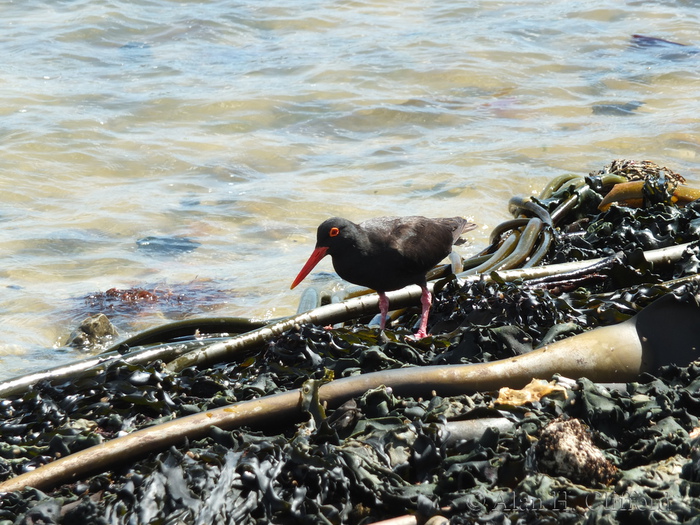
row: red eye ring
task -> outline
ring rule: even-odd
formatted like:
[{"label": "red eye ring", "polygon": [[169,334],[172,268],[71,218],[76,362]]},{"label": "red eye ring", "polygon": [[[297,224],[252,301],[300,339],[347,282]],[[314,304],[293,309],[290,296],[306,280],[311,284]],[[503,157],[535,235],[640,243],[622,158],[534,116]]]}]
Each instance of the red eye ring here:
[{"label": "red eye ring", "polygon": [[335,227],[332,227],[329,231],[329,236],[332,237],[338,236],[340,232],[339,228]]}]

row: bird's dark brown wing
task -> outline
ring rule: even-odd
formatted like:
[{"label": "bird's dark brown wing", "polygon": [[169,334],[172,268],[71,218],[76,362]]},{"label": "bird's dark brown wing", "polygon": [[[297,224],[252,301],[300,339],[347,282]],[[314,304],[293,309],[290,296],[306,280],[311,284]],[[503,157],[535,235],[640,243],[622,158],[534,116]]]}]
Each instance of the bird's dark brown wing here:
[{"label": "bird's dark brown wing", "polygon": [[383,246],[384,251],[395,253],[405,271],[411,273],[424,273],[449,254],[455,238],[461,233],[462,219],[431,219],[419,216],[407,217],[383,217],[364,222],[362,226],[370,237],[381,237],[383,242],[376,241],[375,246]]},{"label": "bird's dark brown wing", "polygon": [[454,233],[452,224],[441,219],[429,219],[420,217],[408,224],[398,226],[397,231],[401,241],[396,247],[398,251],[415,264],[425,273],[452,252],[453,241],[460,235]]},{"label": "bird's dark brown wing", "polygon": [[[363,222],[359,225],[368,237],[362,253],[363,260],[353,258],[343,269],[351,282],[361,282],[374,289],[391,290],[401,288],[409,284],[425,284],[425,273],[452,252],[452,245],[469,223],[460,218],[431,219],[419,216],[407,217],[380,217]],[[372,272],[362,271],[363,261],[372,266]]]}]

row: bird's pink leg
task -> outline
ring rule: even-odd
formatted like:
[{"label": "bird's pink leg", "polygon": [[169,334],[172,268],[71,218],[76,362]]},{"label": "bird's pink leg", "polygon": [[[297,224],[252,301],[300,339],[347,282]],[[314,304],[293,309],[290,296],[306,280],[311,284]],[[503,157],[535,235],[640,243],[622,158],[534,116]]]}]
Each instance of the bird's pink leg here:
[{"label": "bird's pink leg", "polygon": [[384,292],[378,292],[379,298],[379,307],[381,316],[380,317],[380,330],[384,330],[386,324],[389,308],[389,300]]},{"label": "bird's pink leg", "polygon": [[431,305],[432,297],[430,292],[427,287],[422,287],[421,302],[422,308],[422,312],[418,331],[415,334],[415,338],[419,339],[423,338],[427,336],[427,324],[428,320],[429,312]]}]

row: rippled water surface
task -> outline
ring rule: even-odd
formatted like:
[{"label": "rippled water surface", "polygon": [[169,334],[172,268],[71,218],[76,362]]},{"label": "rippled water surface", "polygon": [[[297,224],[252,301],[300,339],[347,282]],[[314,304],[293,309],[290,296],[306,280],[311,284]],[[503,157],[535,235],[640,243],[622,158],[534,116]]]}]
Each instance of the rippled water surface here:
[{"label": "rippled water surface", "polygon": [[[115,287],[172,290],[179,299],[171,310],[161,305],[141,308],[118,323],[124,335],[189,314],[272,317],[294,313],[300,292],[288,287],[313,247],[316,225],[331,214],[359,220],[382,214],[466,215],[481,225],[462,252],[483,248],[491,228],[506,218],[509,197],[539,191],[551,178],[565,172],[589,173],[616,158],[649,159],[678,171],[697,186],[700,121],[698,31],[700,8],[692,1],[411,1],[292,1],[282,2],[72,0],[49,2],[0,0],[3,23],[0,125],[0,181],[3,203],[0,213],[0,339],[1,379],[76,359],[82,354],[61,345],[91,307],[86,297]],[[689,44],[635,46],[634,33]],[[329,260],[319,270],[331,271]]]}]

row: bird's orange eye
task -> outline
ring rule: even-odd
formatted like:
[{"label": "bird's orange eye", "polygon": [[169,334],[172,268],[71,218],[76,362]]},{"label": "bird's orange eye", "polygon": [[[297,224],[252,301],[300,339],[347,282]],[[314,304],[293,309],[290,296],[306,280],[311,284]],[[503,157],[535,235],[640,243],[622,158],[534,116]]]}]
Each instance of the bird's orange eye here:
[{"label": "bird's orange eye", "polygon": [[338,236],[340,232],[339,228],[335,227],[332,227],[329,232],[329,236],[332,237]]}]

